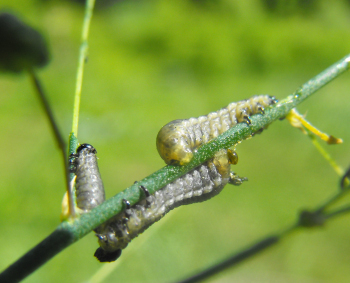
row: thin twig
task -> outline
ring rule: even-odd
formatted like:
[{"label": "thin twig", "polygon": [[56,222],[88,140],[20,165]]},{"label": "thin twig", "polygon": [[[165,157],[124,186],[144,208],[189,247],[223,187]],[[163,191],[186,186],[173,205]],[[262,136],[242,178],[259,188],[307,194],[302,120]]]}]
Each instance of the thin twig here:
[{"label": "thin twig", "polygon": [[342,215],[342,214],[350,212],[350,206],[348,205],[347,205],[343,207],[333,211],[326,214],[325,217],[328,219],[333,217]]},{"label": "thin twig", "polygon": [[62,153],[63,158],[66,164],[67,155],[66,154],[66,148],[67,150],[66,144],[61,133],[60,132],[49,103],[47,99],[44,91],[41,85],[39,78],[38,78],[33,70],[32,69],[29,73],[37,94],[44,110],[49,120],[51,128],[55,137],[57,143]]},{"label": "thin twig", "polygon": [[39,79],[36,75],[33,69],[28,72],[32,81],[37,94],[43,108],[48,119],[56,141],[61,152],[63,159],[65,173],[66,185],[68,191],[69,189],[69,173],[67,153],[67,146],[59,129],[55,119],[49,103],[47,99],[44,91]]},{"label": "thin twig", "polygon": [[272,236],[264,239],[263,240],[236,254],[205,270],[195,275],[178,282],[179,283],[190,283],[199,282],[212,276],[228,268],[236,265],[244,260],[253,256],[267,248],[272,246],[278,242],[280,238],[279,236]]}]

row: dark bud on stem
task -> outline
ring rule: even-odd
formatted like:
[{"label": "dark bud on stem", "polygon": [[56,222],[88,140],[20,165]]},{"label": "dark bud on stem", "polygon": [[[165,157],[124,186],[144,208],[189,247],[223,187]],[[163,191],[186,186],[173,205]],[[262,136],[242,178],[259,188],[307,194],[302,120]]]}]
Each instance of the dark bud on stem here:
[{"label": "dark bud on stem", "polygon": [[314,212],[305,210],[301,212],[299,216],[299,226],[305,227],[309,227],[322,226],[326,220],[324,215],[323,215],[322,211],[316,211]]}]

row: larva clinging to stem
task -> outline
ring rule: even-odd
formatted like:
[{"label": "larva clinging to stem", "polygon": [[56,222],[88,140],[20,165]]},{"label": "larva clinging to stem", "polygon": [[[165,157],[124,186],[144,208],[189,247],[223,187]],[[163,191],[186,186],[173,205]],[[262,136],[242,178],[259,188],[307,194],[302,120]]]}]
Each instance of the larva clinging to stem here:
[{"label": "larva clinging to stem", "polygon": [[264,114],[264,108],[277,102],[276,98],[266,95],[258,95],[245,100],[231,103],[226,107],[214,112],[210,113],[206,116],[201,116],[197,118],[192,118],[184,120],[175,120],[167,124],[159,131],[156,142],[158,151],[161,157],[167,164],[178,165],[183,165],[189,163],[193,156],[193,152],[201,145],[210,141],[238,123],[243,122],[250,124],[250,116],[256,114]]},{"label": "larva clinging to stem", "polygon": [[121,255],[121,250],[125,248],[132,239],[136,237],[151,225],[160,219],[169,211],[181,205],[194,203],[204,201],[220,193],[224,186],[228,183],[239,185],[247,178],[241,178],[230,172],[230,164],[234,158],[230,158],[227,150],[220,150],[215,157],[159,190],[152,195],[150,195],[147,189],[142,186],[141,187],[146,197],[133,206],[125,199],[124,202],[126,209],[122,212],[98,227],[96,231],[100,246],[94,255],[102,262],[107,262],[116,260]]},{"label": "larva clinging to stem", "polygon": [[72,172],[76,174],[75,186],[76,196],[76,201],[77,207],[83,211],[83,212],[87,212],[104,202],[105,198],[104,186],[99,172],[96,155],[97,151],[92,145],[88,144],[81,144],[77,149],[77,153],[73,155]]}]

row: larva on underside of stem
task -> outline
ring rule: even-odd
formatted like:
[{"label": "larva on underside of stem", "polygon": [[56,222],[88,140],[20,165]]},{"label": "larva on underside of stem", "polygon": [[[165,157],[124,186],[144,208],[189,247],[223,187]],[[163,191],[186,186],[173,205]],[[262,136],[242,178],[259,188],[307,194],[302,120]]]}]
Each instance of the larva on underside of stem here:
[{"label": "larva on underside of stem", "polygon": [[239,185],[248,178],[241,178],[230,171],[230,165],[237,162],[237,158],[234,152],[224,149],[216,153],[215,157],[162,188],[151,195],[145,187],[140,186],[144,193],[145,198],[133,206],[126,200],[124,200],[125,210],[100,226],[95,230],[99,239],[100,248],[97,249],[95,256],[102,262],[108,262],[116,260],[121,255],[121,250],[125,248],[132,239],[136,237],[151,225],[163,217],[166,213],[175,208],[182,205],[205,201],[220,193],[224,186],[228,183]]}]

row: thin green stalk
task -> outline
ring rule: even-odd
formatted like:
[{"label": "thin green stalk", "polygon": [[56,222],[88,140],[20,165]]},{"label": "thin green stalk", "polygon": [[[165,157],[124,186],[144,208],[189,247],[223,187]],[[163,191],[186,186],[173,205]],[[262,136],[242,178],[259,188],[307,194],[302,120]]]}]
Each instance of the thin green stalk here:
[{"label": "thin green stalk", "polygon": [[142,193],[140,192],[139,185],[145,185],[151,194],[203,163],[214,155],[219,149],[228,148],[241,141],[249,137],[255,132],[276,120],[287,115],[289,111],[319,89],[346,71],[349,67],[350,55],[348,55],[324,71],[299,88],[295,93],[282,100],[270,109],[268,109],[264,115],[256,115],[252,117],[252,124],[248,126],[242,123],[237,125],[215,139],[199,148],[192,161],[187,166],[167,166],[161,169],[108,200],[88,213],[83,215],[72,223],[66,222],[61,223],[53,233],[41,243],[30,251],[0,274],[0,282],[16,282],[24,278],[66,247],[84,236],[101,224],[110,218],[123,210],[123,199],[127,199],[132,205],[139,201],[142,197]]},{"label": "thin green stalk", "polygon": [[310,132],[310,131],[306,129],[308,136],[312,141],[313,144],[320,153],[327,161],[331,166],[338,176],[342,176],[344,174],[344,170],[339,166],[331,156],[321,145],[318,141],[315,135]]},{"label": "thin green stalk", "polygon": [[90,25],[94,7],[95,3],[95,0],[88,0],[86,4],[85,14],[84,18],[82,34],[82,42],[80,48],[78,65],[76,83],[73,116],[72,131],[77,138],[80,103],[82,84],[83,78],[84,64],[87,58],[88,50],[88,38]]}]

